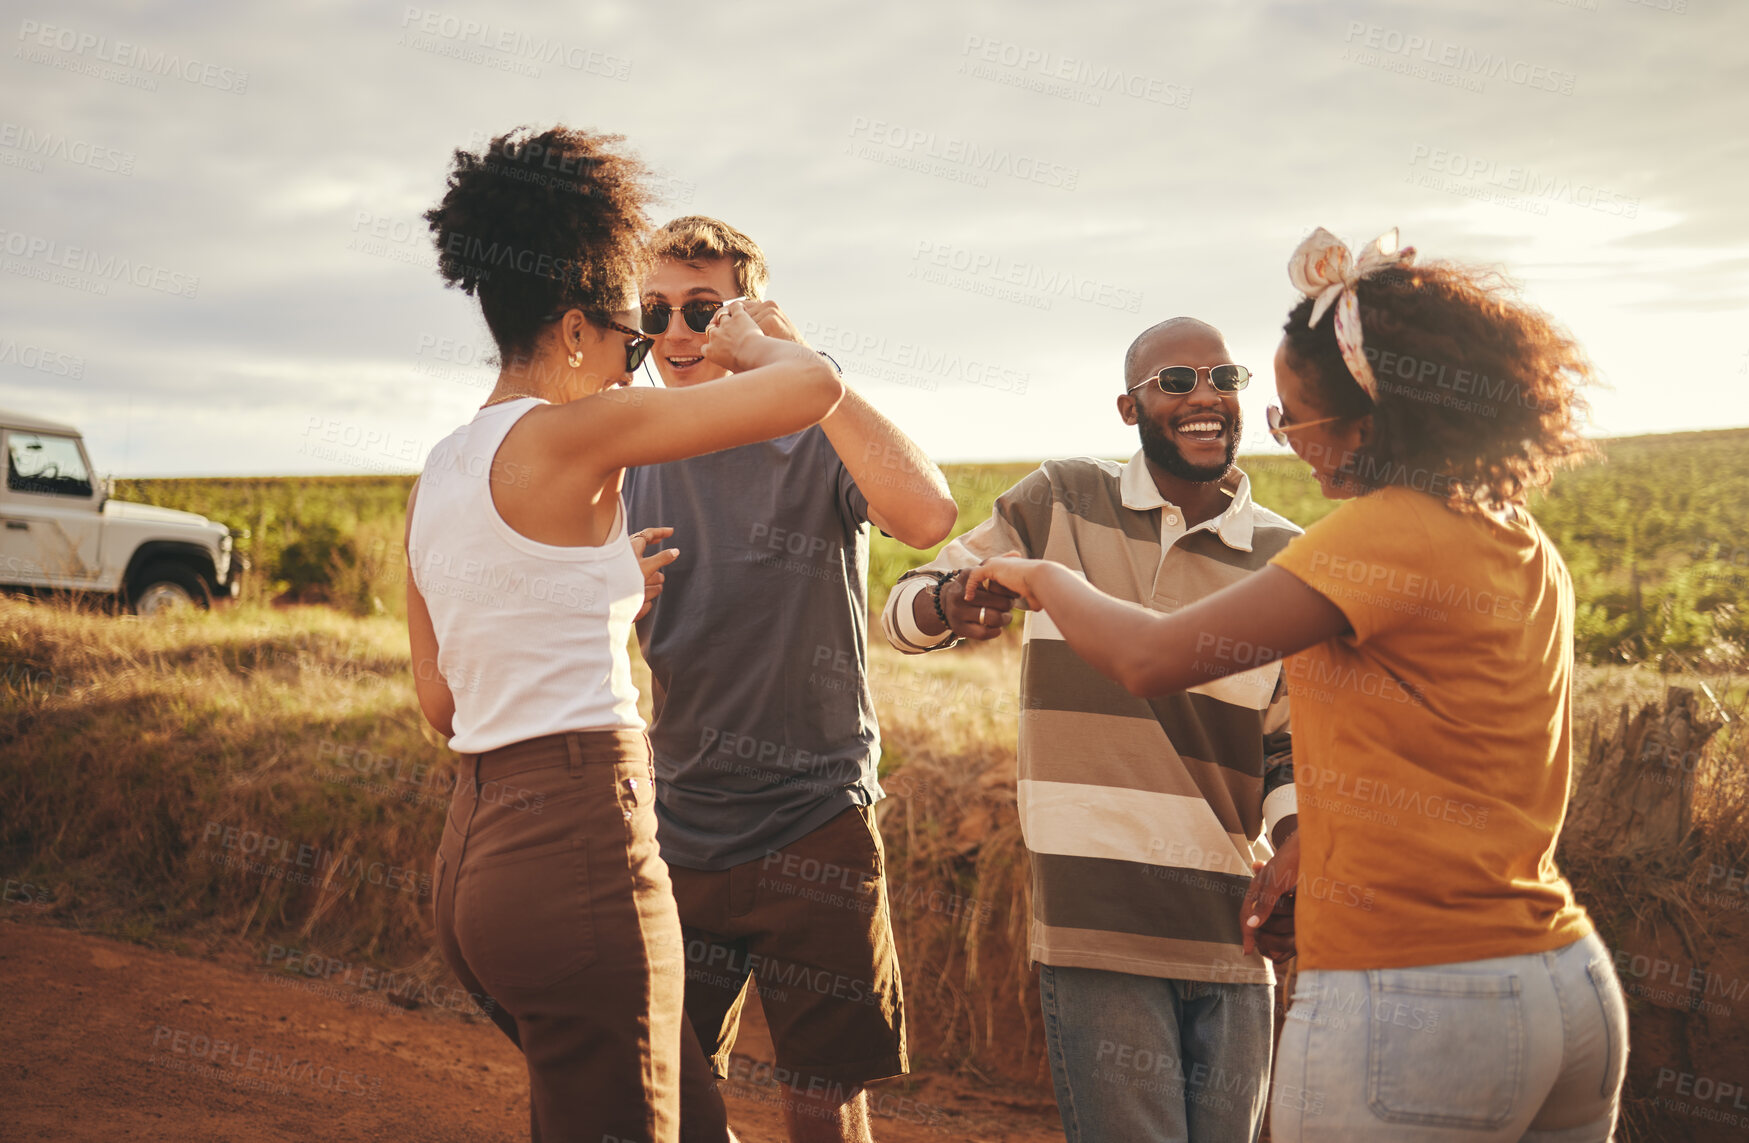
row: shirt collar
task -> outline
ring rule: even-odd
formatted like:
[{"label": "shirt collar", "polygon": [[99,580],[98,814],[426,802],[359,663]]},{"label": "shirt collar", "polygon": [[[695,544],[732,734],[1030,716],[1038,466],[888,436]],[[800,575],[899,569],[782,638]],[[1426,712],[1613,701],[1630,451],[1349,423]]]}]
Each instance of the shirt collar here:
[{"label": "shirt collar", "polygon": [[[1255,521],[1255,511],[1248,475],[1236,466],[1219,483],[1233,498],[1223,514],[1190,529],[1211,528],[1227,546],[1246,552],[1251,551]],[[1126,464],[1121,474],[1120,487],[1124,507],[1136,511],[1149,511],[1168,506],[1170,502],[1161,495],[1147,466],[1144,453],[1139,450]]]}]

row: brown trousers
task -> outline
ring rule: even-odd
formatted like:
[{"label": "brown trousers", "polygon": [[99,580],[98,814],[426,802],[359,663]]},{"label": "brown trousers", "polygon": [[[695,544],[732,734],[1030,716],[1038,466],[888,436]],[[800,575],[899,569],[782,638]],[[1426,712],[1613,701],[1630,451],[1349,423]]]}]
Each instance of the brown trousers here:
[{"label": "brown trousers", "polygon": [[443,960],[526,1057],[530,1082],[531,1138],[539,1143],[720,1143],[728,1138],[724,1105],[683,1009],[684,949],[667,867],[658,853],[650,748],[642,731],[569,732],[526,741],[480,755],[464,755],[437,859],[434,882],[437,941]]}]

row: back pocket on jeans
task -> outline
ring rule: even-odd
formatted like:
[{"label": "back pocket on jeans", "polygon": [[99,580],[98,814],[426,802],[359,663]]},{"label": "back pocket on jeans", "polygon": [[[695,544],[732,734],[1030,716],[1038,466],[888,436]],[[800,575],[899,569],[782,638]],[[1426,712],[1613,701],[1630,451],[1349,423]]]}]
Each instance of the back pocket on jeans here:
[{"label": "back pocket on jeans", "polygon": [[1466,974],[1403,970],[1369,971],[1368,1100],[1372,1114],[1387,1122],[1495,1130],[1510,1120],[1517,1101],[1525,1049],[1518,976],[1510,974]]},{"label": "back pocket on jeans", "polygon": [[468,965],[489,992],[547,987],[584,968],[595,956],[587,857],[579,837],[559,845],[550,845],[496,856],[484,865],[464,859],[454,875],[457,879],[454,913],[455,939]]},{"label": "back pocket on jeans", "polygon": [[1625,1002],[1618,979],[1607,958],[1600,957],[1588,962],[1587,969],[1600,1005],[1605,1046],[1603,1076],[1599,1096],[1608,1099],[1617,1095],[1624,1081],[1628,1041],[1628,1025]]}]

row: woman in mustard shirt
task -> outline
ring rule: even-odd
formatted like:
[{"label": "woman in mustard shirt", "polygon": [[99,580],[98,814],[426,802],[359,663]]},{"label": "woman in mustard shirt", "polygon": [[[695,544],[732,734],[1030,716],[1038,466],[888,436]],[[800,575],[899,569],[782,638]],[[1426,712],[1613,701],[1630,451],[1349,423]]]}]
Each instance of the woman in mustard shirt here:
[{"label": "woman in mustard shirt", "polygon": [[1269,409],[1270,431],[1307,463],[1325,496],[1345,502],[1284,549],[1263,572],[1179,612],[1160,616],[1104,595],[1059,565],[1008,558],[989,561],[972,579],[1002,585],[1049,615],[1080,656],[1139,695],[1160,695],[1282,659],[1292,698],[1300,828],[1247,899],[1246,925],[1255,932],[1276,902],[1267,884],[1296,885],[1298,979],[1274,1070],[1272,1138],[1292,1141],[1609,1140],[1628,1052],[1625,1004],[1607,952],[1553,861],[1569,790],[1574,596],[1561,556],[1525,509],[1527,494],[1584,449],[1575,416],[1591,367],[1573,339],[1492,272],[1446,263],[1421,266],[1387,234],[1356,257],[1322,229],[1295,251],[1289,275],[1304,297],[1292,310],[1275,361],[1280,406]]}]

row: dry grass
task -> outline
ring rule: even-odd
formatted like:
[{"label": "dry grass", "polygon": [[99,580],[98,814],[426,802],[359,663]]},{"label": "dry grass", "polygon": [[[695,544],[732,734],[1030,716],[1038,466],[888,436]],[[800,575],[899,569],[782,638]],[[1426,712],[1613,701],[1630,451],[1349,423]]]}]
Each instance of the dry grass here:
[{"label": "dry grass", "polygon": [[882,645],[871,652],[871,668],[883,734],[883,782],[892,797],[880,808],[908,1003],[919,1025],[918,1050],[934,1064],[1034,1083],[1049,1081],[1037,1049],[1039,1012],[1035,978],[1026,961],[1031,879],[1014,804],[1020,640],[1012,635],[992,645],[908,658]]},{"label": "dry grass", "polygon": [[[422,960],[428,946],[417,893],[387,886],[391,870],[427,871],[441,827],[437,788],[394,778],[446,763],[446,751],[417,716],[403,633],[392,620],[354,620],[325,608],[199,612],[148,622],[6,599],[0,605],[0,799],[8,808],[0,823],[5,876],[52,889],[54,914],[74,925],[133,937],[283,943],[364,959]],[[312,847],[288,868],[321,881],[314,887],[224,866],[225,857],[245,856],[251,839],[223,832],[230,827],[280,839],[287,850]],[[389,763],[387,775],[361,775],[356,766]]]},{"label": "dry grass", "polygon": [[[48,604],[0,598],[0,877],[37,887],[28,906],[11,890],[2,908],[183,950],[245,949],[260,958],[275,944],[437,980],[446,972],[432,955],[425,897],[373,880],[371,868],[426,874],[441,831],[449,753],[417,714],[402,625],[388,615],[357,619],[326,608],[238,608],[147,622]],[[870,659],[884,739],[883,780],[891,797],[879,807],[916,1052],[927,1066],[1049,1086],[1038,1044],[1036,982],[1026,963],[1030,879],[1013,803],[1020,640],[1012,635],[995,644],[908,659],[877,643]],[[1749,915],[1749,897],[1719,893],[1719,870],[1749,870],[1749,687],[1742,676],[1665,676],[1644,668],[1582,668],[1576,690],[1577,754],[1586,754],[1594,725],[1612,734],[1623,708],[1661,697],[1666,684],[1708,685],[1732,719],[1694,767],[1696,830],[1670,861],[1623,863],[1604,839],[1569,836],[1561,854],[1579,893],[1616,947],[1687,947],[1687,959],[1717,972],[1742,954],[1716,945]],[[324,864],[313,885],[221,866],[227,826],[310,847]],[[1712,1075],[1735,1076],[1727,1062],[1705,1063],[1718,1038],[1684,1026],[1666,1032],[1683,1047],[1657,1047]],[[1651,1138],[1644,1099],[1629,1105],[1642,1138]],[[1636,1007],[1636,1052],[1648,1059],[1639,1037],[1649,1018]]]}]

